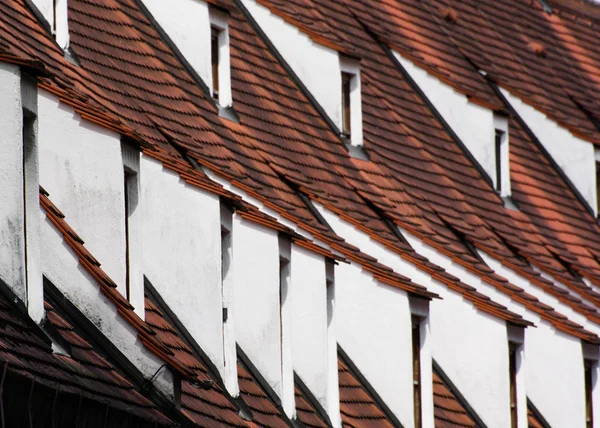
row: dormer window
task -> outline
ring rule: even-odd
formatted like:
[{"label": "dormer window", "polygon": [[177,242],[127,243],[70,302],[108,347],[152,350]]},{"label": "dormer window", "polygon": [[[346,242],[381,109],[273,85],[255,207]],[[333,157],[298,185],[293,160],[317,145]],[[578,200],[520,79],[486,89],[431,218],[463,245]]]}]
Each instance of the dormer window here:
[{"label": "dormer window", "polygon": [[215,8],[211,8],[209,12],[210,16],[211,34],[210,47],[211,71],[210,88],[212,96],[219,104],[222,107],[230,107],[232,104],[231,81],[230,76],[230,54],[228,24],[228,14],[224,11],[219,10]]},{"label": "dormer window", "polygon": [[494,116],[494,147],[495,173],[493,177],[494,186],[499,195],[503,197],[510,197],[511,193],[510,182],[509,145],[508,117],[501,114],[495,113]]},{"label": "dormer window", "polygon": [[217,28],[211,26],[211,60],[212,82],[212,94],[214,99],[218,101],[219,99],[219,35],[222,31]]},{"label": "dormer window", "polygon": [[363,142],[362,137],[362,119],[361,96],[360,70],[358,61],[344,56],[340,56],[341,83],[339,129],[342,137],[350,144],[354,146],[362,146]]},{"label": "dormer window", "polygon": [[348,73],[342,72],[342,135],[346,138],[350,139],[351,133],[351,101],[350,97],[351,91],[351,83],[354,76]]},{"label": "dormer window", "polygon": [[593,374],[595,365],[595,361],[586,359],[584,362],[584,376],[585,398],[586,427],[587,428],[593,428],[594,424],[593,411]]},{"label": "dormer window", "polygon": [[413,372],[413,396],[414,418],[414,424],[415,428],[422,428],[422,414],[421,369],[421,319],[417,316],[412,316],[412,350]]}]

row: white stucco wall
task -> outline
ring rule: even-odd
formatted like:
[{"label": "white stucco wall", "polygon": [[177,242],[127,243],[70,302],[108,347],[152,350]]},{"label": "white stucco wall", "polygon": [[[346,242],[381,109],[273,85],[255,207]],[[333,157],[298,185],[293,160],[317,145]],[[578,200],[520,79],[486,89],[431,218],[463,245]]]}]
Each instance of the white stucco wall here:
[{"label": "white stucco wall", "polygon": [[414,423],[411,336],[411,319],[408,298],[405,292],[376,282],[371,275],[361,270],[359,266],[354,265],[340,264],[336,271],[336,318],[338,342],[354,363],[405,427],[412,427]]},{"label": "white stucco wall", "polygon": [[[450,273],[458,277],[466,284],[475,287],[496,302],[506,306],[510,310],[523,316],[537,326],[526,329],[524,346],[525,384],[527,395],[546,418],[552,427],[562,427],[583,426],[582,411],[584,391],[576,382],[549,382],[548,378],[557,378],[556,367],[551,361],[555,358],[565,365],[565,370],[573,375],[572,371],[578,371],[579,382],[583,382],[583,365],[580,346],[578,357],[561,337],[566,337],[579,343],[579,340],[565,335],[535,314],[503,293],[483,281],[405,230],[401,231],[415,249],[435,263],[443,267]],[[462,387],[457,383],[459,389],[488,426],[509,426],[509,421],[498,425],[495,421],[502,420],[502,411],[496,418],[493,413],[499,411],[498,402],[494,402],[494,408],[486,408],[477,403],[488,400],[478,389]],[[508,397],[508,377],[504,375],[508,369],[498,372],[501,378],[492,393],[497,393],[502,401],[503,397]],[[526,405],[523,401],[523,396],[519,394],[519,425],[523,426],[524,413],[522,411]],[[564,403],[558,408],[554,410],[554,414],[561,413],[560,417],[552,416],[552,421],[546,414],[551,406],[556,406],[558,402]],[[479,317],[472,322],[479,324],[483,323],[484,317]],[[508,398],[506,398],[505,415],[508,416]],[[527,289],[527,283],[515,283],[517,285]],[[571,424],[563,424],[567,420],[575,421]],[[575,422],[581,421],[580,426]],[[506,356],[508,351],[502,353]],[[552,353],[552,358],[547,354]]]},{"label": "white stucco wall", "polygon": [[26,301],[24,258],[24,226],[23,215],[24,209],[23,176],[22,122],[21,99],[21,81],[19,67],[7,64],[0,63],[0,157],[1,161],[0,174],[0,252],[0,278],[9,285],[22,300]]},{"label": "white stucco wall", "polygon": [[328,395],[330,386],[337,387],[337,383],[329,385],[330,377],[328,364],[327,297],[325,270],[325,261],[322,257],[297,246],[292,246],[292,284],[290,296],[292,300],[292,348],[294,369],[307,386],[325,409],[329,409]]},{"label": "white stucco wall", "polygon": [[208,3],[201,0],[172,0],[168,1],[160,0],[143,0],[144,4],[154,18],[177,47],[182,54],[210,89],[212,84],[211,57],[211,34]]},{"label": "white stucco wall", "polygon": [[594,145],[575,136],[542,113],[524,102],[505,89],[500,88],[501,92],[534,134],[550,155],[578,190],[597,215],[596,190],[596,173],[594,155]]},{"label": "white stucco wall", "polygon": [[537,408],[552,427],[557,428],[585,427],[585,396],[583,358],[580,341],[575,338],[540,325],[540,328],[526,330],[526,352],[527,365],[526,374],[527,394]]},{"label": "white stucco wall", "polygon": [[301,32],[295,27],[272,13],[264,6],[257,4],[255,0],[243,0],[244,4],[270,40],[292,69],[323,108],[333,122],[341,128],[341,72],[339,55],[337,51],[314,42],[305,34]]},{"label": "white stucco wall", "polygon": [[452,87],[441,81],[436,77],[427,73],[424,69],[417,67],[413,62],[394,51],[394,55],[448,124],[488,175],[496,187],[495,139],[494,116],[493,111],[473,103],[464,95],[456,91]]},{"label": "white stucco wall", "polygon": [[[422,338],[423,420],[423,427],[434,427],[431,383],[431,374],[424,371],[431,368],[431,357],[435,359],[470,404],[489,427],[505,428],[509,423],[508,341],[505,322],[480,311],[458,294],[403,259],[319,204],[314,204],[338,234],[396,271],[427,287],[431,291],[439,294],[443,299],[433,299],[430,304],[428,323],[422,330]],[[389,370],[381,369],[382,373],[377,373],[375,368],[381,359],[392,358],[390,364],[399,365],[393,354],[387,355],[379,351],[370,371],[359,367],[388,405],[399,417],[402,423],[412,426],[399,416],[401,411],[412,419],[412,401],[403,398],[407,407],[398,410],[397,398],[387,392]],[[410,318],[400,327],[389,330],[388,335],[393,337],[403,330],[410,341]],[[338,285],[336,294],[343,293],[347,284],[336,277]],[[338,336],[346,335],[347,323],[339,325]],[[376,384],[372,376],[383,377],[381,386]],[[412,370],[410,355],[407,364],[408,370]],[[356,358],[350,351],[346,350],[352,359]],[[406,396],[412,397],[412,390]],[[387,304],[383,295],[383,305]],[[371,325],[370,330],[377,328]],[[373,310],[377,310],[375,303]]]},{"label": "white stucco wall", "polygon": [[233,224],[233,233],[235,237],[233,252],[235,263],[235,277],[233,309],[235,313],[235,330],[238,343],[277,394],[282,397],[279,305],[279,256],[278,233],[242,219],[236,215]]},{"label": "white stucco wall", "polygon": [[[117,312],[116,307],[101,291],[98,283],[79,262],[79,257],[63,239],[62,235],[48,219],[44,217],[41,230],[43,273],[123,354],[141,371],[145,378],[150,379],[164,362],[152,354],[137,337],[137,331]],[[167,396],[173,396],[173,380],[169,370],[162,369],[153,383]],[[41,215],[45,216],[45,211],[40,207]]]},{"label": "white stucco wall", "polygon": [[216,366],[223,374],[222,309],[220,229],[220,205],[218,196],[208,193],[188,184],[176,173],[163,167],[160,162],[146,156],[141,157],[141,196],[143,259],[143,272],[155,288]]},{"label": "white stucco wall", "polygon": [[38,91],[38,124],[40,165],[40,184],[50,193],[51,199],[67,217],[69,223],[84,241],[87,248],[102,264],[102,268],[117,284],[121,293],[126,296],[126,286],[124,195],[124,177],[120,138],[118,134],[81,119],[70,107],[59,102],[57,97],[44,91]]}]

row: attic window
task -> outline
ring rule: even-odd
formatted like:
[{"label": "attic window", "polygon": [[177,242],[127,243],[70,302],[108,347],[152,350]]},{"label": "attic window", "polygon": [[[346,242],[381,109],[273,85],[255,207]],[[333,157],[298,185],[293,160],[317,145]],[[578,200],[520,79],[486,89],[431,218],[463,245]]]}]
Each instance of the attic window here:
[{"label": "attic window", "polygon": [[350,98],[351,88],[351,82],[353,78],[351,74],[342,72],[342,135],[346,137],[346,138],[350,138],[351,132],[351,102]]},{"label": "attic window", "polygon": [[421,319],[416,316],[412,316],[412,350],[413,372],[413,396],[415,428],[422,428],[422,418],[421,380],[421,335],[420,331],[421,325]]},{"label": "attic window", "polygon": [[509,150],[509,140],[508,117],[500,114],[494,113],[494,148],[495,170],[495,175],[493,178],[494,186],[499,195],[503,197],[508,197],[511,195],[510,180],[510,168],[509,159],[510,155]]},{"label": "attic window", "polygon": [[586,428],[593,428],[594,424],[593,419],[593,377],[594,361],[585,359],[584,364],[584,371],[585,393],[585,401],[586,423]]},{"label": "attic window", "polygon": [[232,104],[232,99],[230,69],[230,53],[228,25],[228,13],[215,8],[210,8],[210,28],[211,32],[210,49],[211,72],[210,87],[212,97],[218,102],[221,107],[230,107]]},{"label": "attic window", "polygon": [[517,360],[518,344],[509,341],[509,378],[510,400],[510,406],[511,428],[518,428],[518,410],[517,403],[518,399],[517,388]]},{"label": "attic window", "polygon": [[600,161],[596,161],[595,163],[596,169],[596,199],[597,197],[596,204],[596,216],[600,218]]},{"label": "attic window", "polygon": [[361,95],[360,70],[358,61],[342,56],[340,58],[341,82],[339,128],[342,136],[347,142],[353,146],[362,146],[363,142],[362,137],[362,118]]},{"label": "attic window", "polygon": [[222,32],[218,29],[212,26],[211,31],[211,60],[212,82],[212,94],[214,99],[218,101],[219,99],[219,34]]}]

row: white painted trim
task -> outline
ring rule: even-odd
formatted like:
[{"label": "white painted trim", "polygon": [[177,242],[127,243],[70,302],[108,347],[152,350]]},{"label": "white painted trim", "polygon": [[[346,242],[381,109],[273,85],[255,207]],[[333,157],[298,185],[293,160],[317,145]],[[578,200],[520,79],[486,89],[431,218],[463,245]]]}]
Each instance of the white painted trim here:
[{"label": "white painted trim", "polygon": [[54,22],[54,26],[52,28],[57,44],[64,50],[68,49],[69,45],[69,38],[68,15],[68,0],[56,0],[55,6],[56,10],[55,9],[56,22]]},{"label": "white painted trim", "polygon": [[[228,22],[229,17],[227,13],[213,7],[209,7],[209,18],[211,27],[219,29],[219,64],[218,68],[219,74],[219,104],[223,107],[230,107],[232,103],[231,70],[230,49],[230,42]],[[213,96],[212,77],[207,83]]]},{"label": "white painted trim", "polygon": [[234,214],[231,208],[222,202],[220,203],[221,221],[221,272],[222,294],[222,304],[223,310],[227,312],[227,317],[223,321],[223,381],[229,393],[235,397],[239,396],[239,389],[237,367],[237,354],[235,337],[233,305],[233,300],[235,269],[235,263],[233,259],[233,247],[234,243],[233,230],[233,218]]},{"label": "white painted trim", "polygon": [[293,314],[292,289],[292,256],[291,239],[280,234],[279,237],[279,265],[280,309],[281,365],[281,393],[282,407],[287,416],[292,419],[296,417],[293,362],[292,349],[292,320]]},{"label": "white painted trim", "polygon": [[342,421],[340,411],[339,376],[338,375],[338,358],[336,328],[336,300],[335,291],[336,287],[335,280],[335,266],[333,261],[327,259],[326,264],[327,320],[327,333],[328,353],[327,357],[328,361],[327,400],[326,410],[334,428],[338,428],[342,426]]},{"label": "white painted trim", "polygon": [[[358,60],[352,59],[342,54],[339,54],[340,68],[340,72],[350,74],[352,77],[350,84],[350,121],[351,125],[350,142],[353,146],[363,146],[362,108],[361,91],[361,81],[360,64]],[[339,129],[342,130],[343,124],[343,111],[340,107],[340,116],[338,120]],[[342,95],[340,91],[340,105],[342,105],[341,99]]]},{"label": "white painted trim", "polygon": [[[141,187],[140,154],[139,149],[132,147],[127,143],[121,142],[121,153],[123,161],[123,177],[127,172],[128,178],[124,183],[123,191],[128,193],[128,205],[127,209],[124,213],[123,220],[128,225],[125,229],[127,236],[125,242],[129,244],[128,255],[129,279],[129,302],[134,306],[136,314],[145,320],[145,300],[142,263],[142,216]],[[125,216],[126,211],[129,215],[127,219]],[[126,253],[123,258],[127,257]]]},{"label": "white painted trim", "polygon": [[[511,197],[510,162],[510,138],[508,121],[508,117],[494,112],[494,133],[501,131],[500,158],[495,161],[500,163],[500,171],[501,181],[499,187],[500,196],[505,197]],[[494,177],[493,181],[496,182],[498,178]]]}]

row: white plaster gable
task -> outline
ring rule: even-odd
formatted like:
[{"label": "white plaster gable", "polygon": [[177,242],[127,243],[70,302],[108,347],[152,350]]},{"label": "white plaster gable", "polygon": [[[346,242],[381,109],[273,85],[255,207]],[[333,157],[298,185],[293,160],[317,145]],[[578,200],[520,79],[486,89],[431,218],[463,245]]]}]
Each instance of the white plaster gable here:
[{"label": "white plaster gable", "polygon": [[141,185],[141,200],[143,260],[143,273],[218,369],[224,375],[222,328],[221,256],[220,243],[220,202],[217,196],[185,183],[176,172],[163,168],[162,163],[147,156],[142,156],[140,166],[143,179]]},{"label": "white plaster gable", "polygon": [[504,89],[499,88],[506,99],[540,142],[548,153],[569,179],[597,215],[596,175],[595,154],[594,145],[575,136],[542,113],[524,102],[516,96]]},{"label": "white plaster gable", "polygon": [[102,261],[102,268],[117,283],[122,296],[126,295],[125,234],[123,165],[120,136],[116,132],[110,131],[84,120],[69,107],[59,101],[57,97],[44,91],[38,91],[38,107],[39,155],[42,160],[39,173],[40,183],[50,194],[53,201],[69,219],[69,223],[79,234],[92,254]]},{"label": "white plaster gable", "polygon": [[[440,295],[443,299],[433,299],[430,304],[421,356],[423,370],[431,367],[426,362],[434,358],[484,421],[492,426],[505,427],[508,422],[508,366],[508,342],[505,322],[478,310],[462,296],[434,279],[428,274],[405,260],[321,205],[315,202],[316,207],[335,231],[348,242],[360,248],[386,265]],[[378,348],[368,336],[379,329],[387,328],[388,342],[406,328],[410,331],[410,320],[401,326],[385,327],[370,322],[370,318],[361,316],[359,320],[348,320],[357,313],[384,311],[390,297],[382,294],[379,301],[371,297],[372,291],[364,285],[356,289],[348,290],[348,285],[345,281],[339,295],[337,315],[344,320],[338,331],[339,341],[386,403],[398,416],[403,423],[412,411],[412,401],[405,400],[406,407],[400,407],[390,383],[396,384],[399,380],[390,380],[390,369],[378,371],[372,366],[383,367],[394,364],[399,371],[400,365],[395,354]],[[423,389],[424,426],[433,426],[433,405],[431,391]],[[430,373],[422,373],[423,387],[431,385]],[[374,299],[372,309],[364,304],[365,298],[361,293],[369,293],[369,299]],[[422,309],[410,302],[410,310],[419,314]],[[489,392],[484,396],[480,393],[483,386]],[[359,346],[359,341],[365,341],[368,345]],[[357,293],[351,298],[347,297],[347,293]],[[412,398],[412,390],[404,393]],[[348,313],[348,307],[341,303],[352,304]],[[338,266],[337,270],[343,270],[344,266]],[[365,338],[358,335],[364,331]]]},{"label": "white plaster gable", "polygon": [[69,45],[68,14],[68,0],[32,0],[32,2],[36,7],[48,24],[55,38],[58,45],[63,49],[67,49]]},{"label": "white plaster gable", "polygon": [[[525,362],[525,383],[527,390],[527,395],[553,427],[583,426],[584,391],[583,386],[583,363],[581,352],[580,340],[561,332],[522,305],[483,281],[479,277],[468,271],[410,233],[402,229],[401,231],[414,249],[468,285],[473,286],[496,302],[505,306],[510,310],[521,315],[537,326],[533,328],[527,328],[525,332],[524,354]],[[484,417],[486,410],[476,404],[482,397],[471,398],[467,393],[467,389],[458,387],[485,422],[503,419]],[[563,374],[578,377],[572,382],[566,382]],[[469,368],[464,367],[461,372],[463,376],[468,372]],[[526,289],[526,284],[515,284]],[[472,322],[481,323],[481,317]],[[566,424],[569,419],[573,424]],[[577,344],[576,350],[573,343]],[[438,303],[433,302],[432,306]]]},{"label": "white plaster gable", "polygon": [[208,3],[201,0],[143,0],[143,3],[156,21],[169,37],[181,53],[210,89],[212,83],[211,64],[211,23]]},{"label": "white plaster gable", "polygon": [[244,4],[280,54],[324,110],[332,122],[341,130],[342,126],[342,102],[341,89],[342,85],[341,72],[348,72],[356,76],[352,83],[351,94],[351,145],[361,146],[363,141],[362,128],[362,111],[360,73],[359,64],[357,60],[346,58],[337,51],[314,42],[310,37],[288,22],[254,0],[243,0]]},{"label": "white plaster gable", "polygon": [[[450,86],[416,65],[396,51],[392,51],[395,57],[459,138],[474,158],[482,167],[496,187],[495,125],[494,112],[470,101],[467,97]],[[505,176],[508,182],[508,190],[510,181],[507,167]],[[503,196],[510,195],[509,189]],[[508,144],[506,144],[506,154],[508,154]],[[503,186],[506,190],[506,182]]]}]

